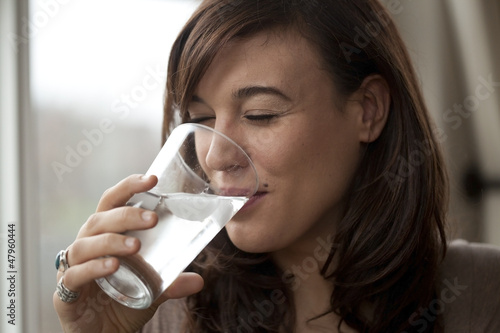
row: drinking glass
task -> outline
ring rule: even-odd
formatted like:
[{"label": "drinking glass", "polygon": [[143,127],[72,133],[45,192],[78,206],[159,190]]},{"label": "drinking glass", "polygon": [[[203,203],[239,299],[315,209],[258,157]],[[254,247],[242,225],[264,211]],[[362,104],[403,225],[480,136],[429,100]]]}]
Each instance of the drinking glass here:
[{"label": "drinking glass", "polygon": [[141,248],[136,255],[119,257],[120,265],[119,270],[109,276],[95,280],[110,297],[131,308],[142,309],[148,308],[192,261],[258,189],[258,176],[252,161],[242,148],[224,134],[204,125],[187,123],[175,128],[145,175],[156,175],[158,179],[157,185],[149,191],[136,194],[129,200],[128,205],[155,211],[159,219],[157,225],[151,229],[125,232],[141,241]]}]

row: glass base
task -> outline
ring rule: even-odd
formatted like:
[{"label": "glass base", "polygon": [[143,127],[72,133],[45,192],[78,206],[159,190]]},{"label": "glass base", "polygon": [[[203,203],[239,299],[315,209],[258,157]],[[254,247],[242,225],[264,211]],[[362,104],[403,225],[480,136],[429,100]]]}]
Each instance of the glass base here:
[{"label": "glass base", "polygon": [[107,277],[96,279],[96,283],[112,298],[118,302],[128,307],[136,309],[145,309],[151,306],[151,305],[154,300],[153,294],[147,283],[140,275],[136,273],[134,269],[122,262],[118,270],[113,274]]}]

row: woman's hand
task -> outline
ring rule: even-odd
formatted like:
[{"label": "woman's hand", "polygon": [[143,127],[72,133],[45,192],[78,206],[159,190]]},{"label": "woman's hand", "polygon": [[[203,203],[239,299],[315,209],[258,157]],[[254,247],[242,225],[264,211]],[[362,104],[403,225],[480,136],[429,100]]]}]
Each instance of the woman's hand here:
[{"label": "woman's hand", "polygon": [[66,254],[69,267],[65,272],[57,271],[57,282],[63,276],[64,286],[69,290],[80,293],[79,297],[73,303],[64,303],[55,292],[53,302],[64,332],[135,332],[143,326],[153,315],[159,305],[170,298],[180,298],[199,292],[203,286],[203,281],[200,275],[192,273],[183,273],[148,310],[137,310],[126,307],[112,300],[99,287],[94,280],[114,273],[119,268],[119,261],[115,256],[124,256],[137,253],[140,248],[140,241],[135,238],[125,236],[121,234],[126,231],[153,228],[159,219],[155,213],[144,209],[124,206],[133,194],[149,190],[157,183],[157,177],[145,177],[138,175],[133,175],[125,179],[104,193],[98,205],[96,213],[91,216],[80,230],[76,239],[68,248]]}]

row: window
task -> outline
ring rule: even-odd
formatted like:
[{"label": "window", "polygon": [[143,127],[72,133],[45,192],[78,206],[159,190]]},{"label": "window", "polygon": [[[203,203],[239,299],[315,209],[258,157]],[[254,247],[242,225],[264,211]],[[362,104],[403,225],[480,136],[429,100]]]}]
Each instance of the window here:
[{"label": "window", "polygon": [[[22,306],[24,313],[18,317],[19,326],[5,328],[33,332],[62,332],[52,304],[52,295],[56,286],[54,260],[57,252],[72,243],[80,227],[94,211],[102,192],[131,173],[144,173],[160,148],[163,99],[167,64],[170,48],[178,32],[197,5],[197,1],[175,0],[104,0],[31,0],[29,4],[29,14],[17,14],[17,39],[11,39],[10,48],[29,46],[30,77],[23,82],[29,85],[31,107],[23,112],[21,144],[29,147],[29,159],[22,158],[22,175],[31,175],[29,181],[21,180],[19,188],[27,198],[18,204],[31,204],[20,209],[24,217],[1,215],[10,221],[21,220],[25,244],[25,262],[33,274],[19,274],[23,285]],[[15,145],[9,144],[11,155],[3,148],[9,138],[16,138],[16,132],[5,133],[2,126],[2,186],[8,170],[17,170]],[[2,208],[9,204],[6,190],[2,190]],[[2,22],[4,26],[4,7],[9,3],[14,7],[15,1],[2,2]],[[16,111],[5,115],[16,116]],[[21,149],[19,155],[28,154]]]}]

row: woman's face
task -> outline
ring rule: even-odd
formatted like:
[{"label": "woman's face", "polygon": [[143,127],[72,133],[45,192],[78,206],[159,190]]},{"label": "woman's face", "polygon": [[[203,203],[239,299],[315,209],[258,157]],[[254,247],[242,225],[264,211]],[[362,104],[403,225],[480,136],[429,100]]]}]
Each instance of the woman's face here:
[{"label": "woman's face", "polygon": [[198,85],[188,110],[191,120],[213,127],[236,141],[251,157],[259,174],[260,184],[257,195],[225,226],[230,238],[237,248],[250,252],[270,252],[306,246],[315,242],[317,237],[332,233],[345,204],[342,200],[358,164],[361,148],[358,131],[360,113],[358,103],[346,103],[341,111],[338,107],[340,103],[333,83],[328,73],[322,69],[320,59],[308,42],[298,34],[292,32],[284,33],[267,32],[231,42],[219,52]]}]

